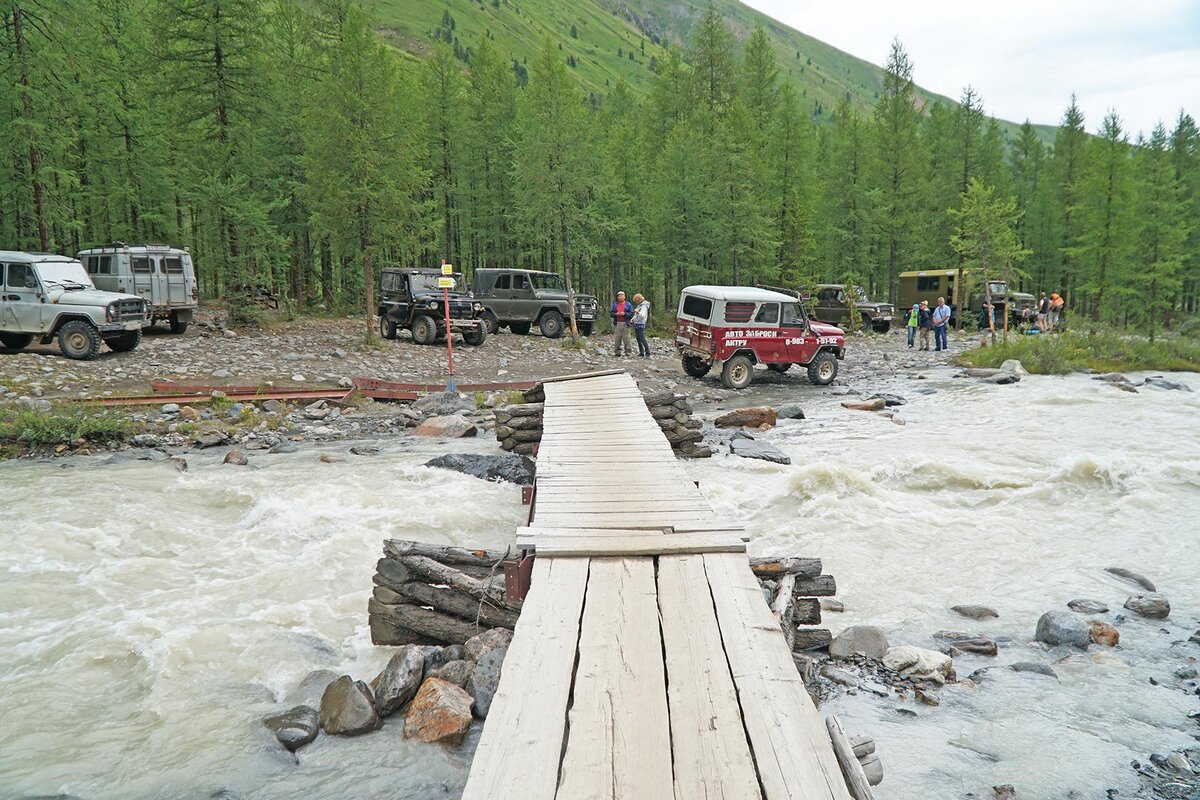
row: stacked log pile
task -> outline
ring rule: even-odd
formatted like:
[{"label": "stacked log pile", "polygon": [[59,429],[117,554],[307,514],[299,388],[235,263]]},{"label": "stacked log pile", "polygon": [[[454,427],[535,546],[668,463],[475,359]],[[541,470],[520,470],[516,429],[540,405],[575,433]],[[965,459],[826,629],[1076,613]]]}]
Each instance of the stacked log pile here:
[{"label": "stacked log pile", "polygon": [[822,561],[818,558],[794,558],[750,558],[751,569],[759,580],[772,611],[782,628],[788,645],[796,652],[828,646],[832,639],[829,629],[815,627],[821,624],[820,598],[836,595],[836,582],[832,575],[822,574]]},{"label": "stacked log pile", "polygon": [[510,628],[515,627],[521,603],[511,603],[505,598],[504,577],[500,563],[506,554],[479,550],[436,546],[401,540],[386,540],[384,546],[385,556],[377,562],[373,594],[368,604],[369,624],[373,643],[380,645],[447,645],[460,644],[486,630],[497,627]]},{"label": "stacked log pile", "polygon": [[[713,451],[703,444],[702,422],[692,417],[693,410],[686,396],[676,394],[668,389],[651,389],[642,391],[649,411],[678,456],[695,458],[711,456]],[[524,402],[498,408],[495,412],[495,434],[503,449],[525,455],[534,455],[542,436],[544,392],[541,384],[523,393]]]}]

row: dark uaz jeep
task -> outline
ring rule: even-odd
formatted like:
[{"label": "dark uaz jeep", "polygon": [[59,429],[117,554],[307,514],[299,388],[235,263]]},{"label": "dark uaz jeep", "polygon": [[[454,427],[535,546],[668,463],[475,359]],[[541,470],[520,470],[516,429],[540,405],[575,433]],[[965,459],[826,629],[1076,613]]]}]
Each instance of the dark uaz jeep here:
[{"label": "dark uaz jeep", "polygon": [[[414,341],[419,344],[432,344],[447,335],[444,304],[444,290],[438,287],[438,279],[442,276],[439,270],[384,268],[381,277],[382,299],[378,307],[380,322],[380,335],[386,339],[396,339],[399,327],[411,330]],[[451,333],[462,333],[465,342],[472,346],[483,345],[488,330],[479,315],[485,310],[482,304],[461,291],[451,290],[449,296]],[[455,275],[456,286],[461,286],[462,275]]]},{"label": "dark uaz jeep", "polygon": [[817,319],[845,327],[850,318],[851,300],[859,313],[862,326],[880,333],[887,333],[895,317],[895,307],[889,303],[871,302],[862,286],[848,286],[841,284],[819,284],[814,289],[810,298],[805,298],[810,315]]},{"label": "dark uaz jeep", "polygon": [[[559,338],[569,323],[568,295],[562,277],[554,273],[520,269],[476,269],[473,275],[472,294],[486,306],[483,315],[491,334],[497,332],[500,327],[507,325],[513,333],[521,335],[529,333],[532,325],[536,323],[547,338]],[[597,316],[598,300],[593,296],[575,293],[576,322],[580,333],[586,337],[592,334]]]}]

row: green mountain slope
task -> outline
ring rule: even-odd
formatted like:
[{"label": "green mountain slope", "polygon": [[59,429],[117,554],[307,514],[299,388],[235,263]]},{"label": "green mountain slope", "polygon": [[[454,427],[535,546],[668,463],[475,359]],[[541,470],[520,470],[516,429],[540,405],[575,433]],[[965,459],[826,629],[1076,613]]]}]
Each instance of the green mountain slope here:
[{"label": "green mountain slope", "polygon": [[[602,95],[620,78],[642,91],[650,86],[656,61],[664,58],[669,48],[682,48],[708,4],[691,0],[367,0],[366,4],[378,20],[383,36],[399,49],[417,55],[428,52],[436,40],[456,42],[459,49],[473,48],[483,37],[489,37],[500,52],[521,63],[538,51],[547,35],[560,45],[564,58],[573,57],[578,80],[586,90]],[[851,55],[789,27],[735,0],[712,0],[739,41],[748,37],[756,25],[763,24],[774,44],[781,74],[796,84],[818,121],[847,96],[855,106],[869,114],[881,89],[883,72],[879,66]],[[919,96],[927,102],[955,102],[950,99],[919,88]],[[1006,136],[1015,136],[1020,123],[1001,121]],[[1037,125],[1040,136],[1050,142],[1056,128]],[[920,53],[912,54],[919,68]]]}]

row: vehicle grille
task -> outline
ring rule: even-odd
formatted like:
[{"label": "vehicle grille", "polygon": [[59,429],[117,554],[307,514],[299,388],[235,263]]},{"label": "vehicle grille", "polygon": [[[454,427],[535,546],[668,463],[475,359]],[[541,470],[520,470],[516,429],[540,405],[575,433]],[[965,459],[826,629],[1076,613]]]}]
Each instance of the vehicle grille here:
[{"label": "vehicle grille", "polygon": [[473,318],[473,302],[469,300],[458,301],[453,299],[450,303],[450,317],[453,319],[469,319]]},{"label": "vehicle grille", "polygon": [[139,299],[119,300],[113,304],[113,322],[125,322],[145,319],[145,305],[143,300]]},{"label": "vehicle grille", "polygon": [[880,314],[884,316],[895,316],[895,310],[894,306],[890,305],[881,305],[879,308]]}]

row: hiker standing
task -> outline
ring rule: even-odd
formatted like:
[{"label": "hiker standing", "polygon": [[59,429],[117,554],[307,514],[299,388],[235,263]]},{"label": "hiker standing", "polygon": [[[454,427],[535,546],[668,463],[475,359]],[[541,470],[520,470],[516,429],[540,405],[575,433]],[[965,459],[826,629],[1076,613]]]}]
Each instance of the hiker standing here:
[{"label": "hiker standing", "polygon": [[1048,326],[1050,330],[1057,330],[1065,300],[1056,292],[1051,295],[1051,300],[1048,315]]},{"label": "hiker standing", "polygon": [[914,343],[919,323],[920,312],[920,308],[919,304],[913,304],[912,309],[908,312],[906,321],[907,329],[907,344],[910,349],[914,347]]},{"label": "hiker standing", "polygon": [[651,354],[645,332],[650,312],[650,304],[641,293],[634,295],[633,302],[634,309],[632,319],[632,323],[639,351],[639,358],[650,358]]},{"label": "hiker standing", "polygon": [[930,349],[930,336],[933,330],[932,314],[929,308],[928,301],[921,301],[918,312],[918,322],[920,334],[920,350],[927,351]]},{"label": "hiker standing", "polygon": [[617,292],[616,299],[610,310],[615,336],[614,354],[618,357],[626,356],[631,354],[630,325],[633,314],[633,307],[626,299],[625,292]]},{"label": "hiker standing", "polygon": [[944,297],[939,297],[937,301],[937,305],[932,312],[932,319],[935,341],[935,350],[939,351],[948,350],[947,333],[947,327],[951,314],[951,309],[946,305]]},{"label": "hiker standing", "polygon": [[1050,308],[1050,300],[1045,292],[1041,292],[1037,307],[1036,326],[1040,332],[1046,332],[1048,323],[1048,316]]}]

